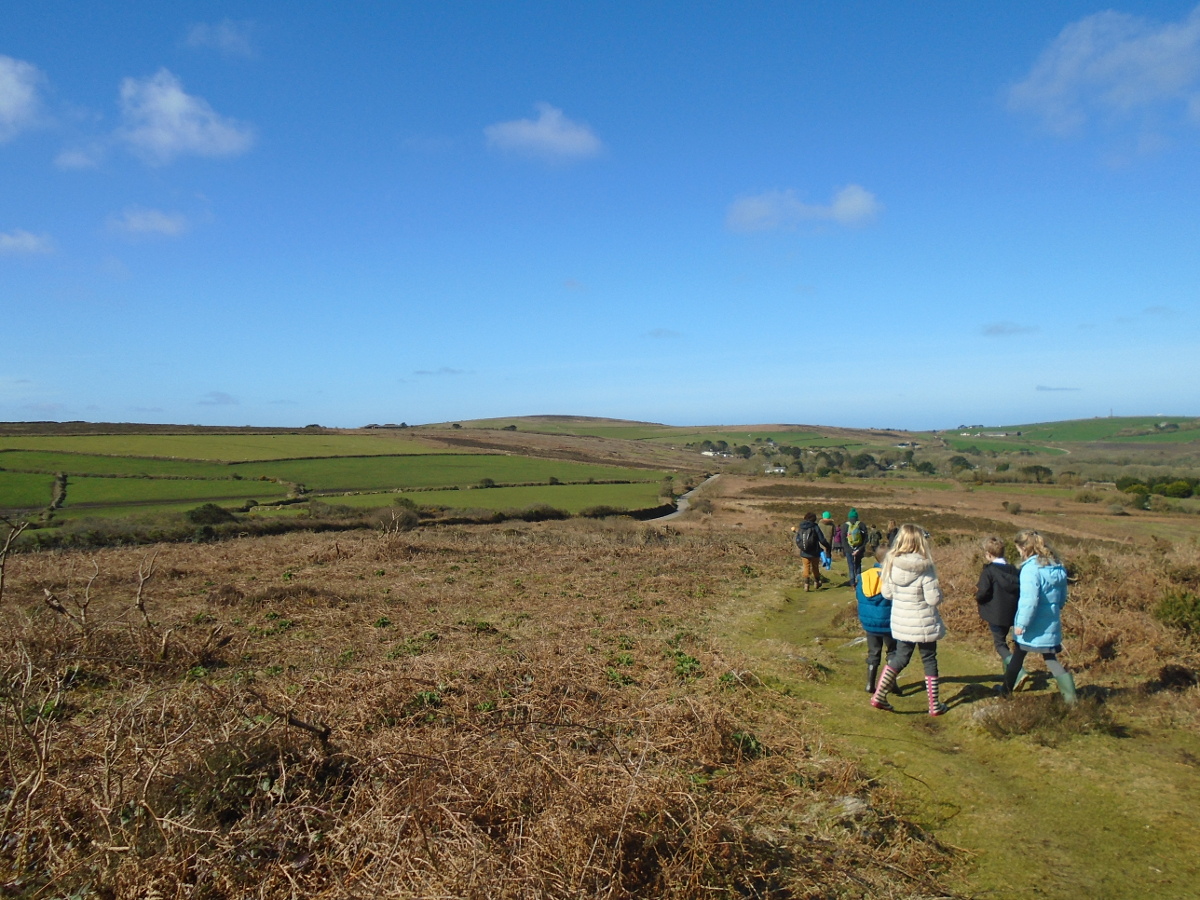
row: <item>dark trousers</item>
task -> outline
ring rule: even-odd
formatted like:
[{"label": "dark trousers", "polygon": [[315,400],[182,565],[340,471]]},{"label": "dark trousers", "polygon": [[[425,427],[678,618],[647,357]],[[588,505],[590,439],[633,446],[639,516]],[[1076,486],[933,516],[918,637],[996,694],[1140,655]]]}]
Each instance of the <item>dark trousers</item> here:
[{"label": "dark trousers", "polygon": [[1002,661],[1007,661],[1011,655],[1012,652],[1007,642],[1009,627],[988,623],[993,641],[994,648]]},{"label": "dark trousers", "polygon": [[866,659],[869,667],[878,667],[883,657],[885,647],[889,658],[896,651],[896,640],[889,634],[883,634],[866,632],[868,654]]},{"label": "dark trousers", "polygon": [[937,641],[916,643],[899,640],[896,643],[896,648],[889,656],[888,665],[899,673],[907,666],[915,649],[919,648],[925,675],[933,677],[938,677],[937,650]]}]

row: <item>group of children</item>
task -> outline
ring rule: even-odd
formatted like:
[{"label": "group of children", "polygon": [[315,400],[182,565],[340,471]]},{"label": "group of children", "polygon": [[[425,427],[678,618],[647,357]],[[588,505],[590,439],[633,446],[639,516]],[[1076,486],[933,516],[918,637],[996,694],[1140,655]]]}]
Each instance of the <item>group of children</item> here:
[{"label": "group of children", "polygon": [[[881,543],[874,548],[875,567],[863,571],[856,585],[859,618],[867,638],[867,687],[873,708],[894,710],[886,698],[915,651],[919,651],[924,669],[929,715],[940,716],[949,708],[940,700],[937,643],[947,633],[938,608],[944,600],[925,531],[915,524],[900,525],[888,547]],[[1066,703],[1076,702],[1074,678],[1056,658],[1061,649],[1061,610],[1066,601],[1067,570],[1037,531],[1025,530],[1018,533],[1014,541],[1022,562],[1016,567],[1004,560],[1004,541],[992,535],[982,540],[987,561],[980,575],[976,595],[980,616],[988,625],[1005,671],[1000,693],[1007,697],[1024,678],[1023,661],[1030,652],[1041,654]],[[1008,644],[1009,628],[1013,630],[1013,647]]]}]

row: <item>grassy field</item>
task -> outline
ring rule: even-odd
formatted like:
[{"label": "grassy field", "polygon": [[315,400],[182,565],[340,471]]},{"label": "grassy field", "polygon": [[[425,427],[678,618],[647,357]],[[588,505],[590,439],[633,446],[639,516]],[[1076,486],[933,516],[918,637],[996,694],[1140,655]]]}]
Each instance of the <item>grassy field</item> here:
[{"label": "grassy field", "polygon": [[34,450],[120,457],[148,457],[177,460],[205,460],[235,462],[360,455],[416,454],[447,451],[435,449],[416,440],[385,432],[377,434],[266,434],[262,435],[192,434],[10,436],[0,436],[0,449]]},{"label": "grassy field", "polygon": [[[549,501],[539,495],[555,486],[549,482],[636,482],[638,486],[622,491],[587,490],[557,495],[571,510],[610,502],[601,498],[584,503],[583,496],[631,498],[614,505],[636,508],[654,506],[664,473],[653,470],[495,452],[467,452],[392,434],[190,434],[0,436],[0,509],[44,509],[50,502],[54,473],[68,473],[66,504],[56,515],[62,520],[85,516],[154,515],[172,512],[187,501],[239,505],[251,499],[267,503],[284,499],[295,485],[303,485],[311,496],[357,491],[435,488],[470,488],[488,479],[499,485],[544,485],[519,489],[520,505]],[[487,508],[501,502],[498,496],[474,505]],[[375,501],[357,501],[341,505],[375,505]]]},{"label": "grassy field", "polygon": [[[1088,419],[1006,426],[983,429],[988,431],[999,430],[1010,432],[1021,431],[1023,440],[1044,441],[1052,440],[1056,443],[1104,442],[1116,439],[1136,442],[1147,440],[1190,441],[1200,439],[1200,430],[1182,430],[1174,432],[1154,433],[1161,423],[1174,423],[1181,426],[1197,422],[1193,417],[1154,416],[1150,417],[1100,417]],[[1122,431],[1152,431],[1145,436],[1118,437]]]},{"label": "grassy field", "polygon": [[17,473],[6,471],[0,471],[0,510],[9,509],[36,509],[48,507],[52,498],[53,476]]}]

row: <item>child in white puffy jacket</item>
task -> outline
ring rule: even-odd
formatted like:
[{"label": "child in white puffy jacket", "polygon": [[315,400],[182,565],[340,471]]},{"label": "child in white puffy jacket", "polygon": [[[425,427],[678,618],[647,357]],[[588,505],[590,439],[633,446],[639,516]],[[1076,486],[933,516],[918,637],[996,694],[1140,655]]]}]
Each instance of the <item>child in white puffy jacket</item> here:
[{"label": "child in white puffy jacket", "polygon": [[937,641],[946,635],[946,629],[938,610],[943,598],[924,529],[908,522],[900,527],[883,566],[881,593],[892,601],[891,632],[897,647],[890,656],[870,702],[876,708],[891,711],[892,707],[886,698],[898,675],[908,664],[915,649],[919,649],[924,669],[930,716],[944,715],[948,708],[939,700],[939,676],[937,658]]}]

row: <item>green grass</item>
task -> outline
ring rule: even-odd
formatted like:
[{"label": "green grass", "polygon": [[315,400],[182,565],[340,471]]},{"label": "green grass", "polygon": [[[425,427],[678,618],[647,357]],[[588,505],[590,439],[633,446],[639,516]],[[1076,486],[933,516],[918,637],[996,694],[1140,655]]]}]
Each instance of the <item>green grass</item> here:
[{"label": "green grass", "polygon": [[57,473],[64,472],[74,475],[182,476],[198,478],[230,479],[231,471],[228,464],[220,462],[201,462],[127,456],[103,456],[47,451],[0,450],[0,466],[6,469]]},{"label": "green grass", "polygon": [[1187,441],[1200,439],[1200,431],[1194,430],[1118,438],[1121,431],[1155,429],[1160,423],[1169,422],[1183,426],[1196,421],[1192,416],[1154,416],[1150,417],[1127,417],[1097,418],[1033,424],[1004,426],[985,430],[1022,431],[1021,440],[1065,442],[1086,442],[1119,440],[1133,442],[1152,440]]},{"label": "green grass", "polygon": [[290,459],[325,456],[411,454],[450,452],[432,448],[416,440],[383,433],[367,435],[343,434],[268,434],[88,435],[0,437],[0,449],[18,449],[118,456],[158,457],[167,459],[240,461]]},{"label": "green grass", "polygon": [[81,477],[68,480],[66,507],[136,504],[194,500],[198,502],[211,501],[215,502],[252,499],[265,501],[285,497],[288,487],[269,482],[230,480],[223,481],[174,479],[101,478]]},{"label": "green grass", "polygon": [[7,471],[0,471],[0,509],[36,509],[48,507],[51,501],[54,478],[50,475],[39,475],[15,473]]},{"label": "green grass", "polygon": [[[551,485],[448,491],[431,491],[409,492],[402,495],[419,506],[439,506],[455,509],[520,509],[536,504],[546,504],[573,514],[589,507],[605,505],[632,510],[652,508],[659,505],[657,482],[639,484]],[[360,508],[390,507],[399,495],[389,492],[346,496],[328,495],[316,498],[324,502]]]},{"label": "green grass", "polygon": [[[763,595],[741,601],[748,617],[741,625],[738,641],[752,654],[778,661],[781,641],[825,671],[826,678],[787,684],[829,731],[832,752],[849,754],[909,798],[910,816],[940,840],[967,851],[957,887],[965,897],[1119,900],[1129,897],[1169,899],[1194,895],[1200,869],[1194,849],[1200,830],[1200,792],[1192,763],[1200,754],[1200,737],[1191,731],[1134,724],[1132,739],[1100,734],[1069,735],[1051,747],[1035,735],[996,739],[972,721],[972,711],[992,702],[990,688],[997,680],[997,659],[950,637],[937,646],[945,699],[953,706],[946,716],[933,720],[927,715],[919,657],[899,677],[907,696],[892,699],[896,714],[871,709],[863,688],[865,647],[850,643],[859,634],[848,587],[810,595],[786,586],[763,586]],[[1132,705],[1113,712],[1119,723],[1137,711]],[[1030,695],[1031,700],[1051,701],[1048,695]]]}]

